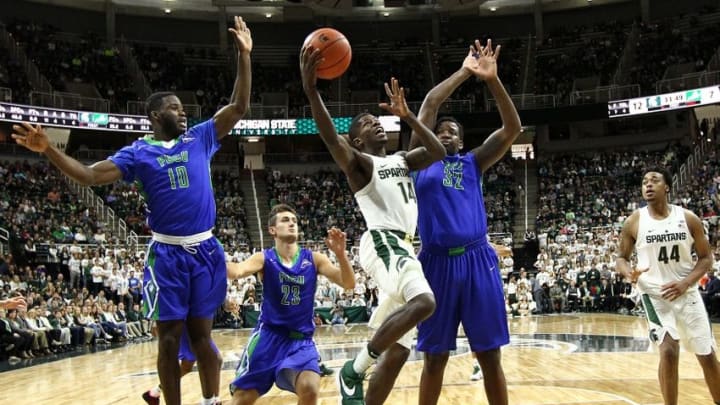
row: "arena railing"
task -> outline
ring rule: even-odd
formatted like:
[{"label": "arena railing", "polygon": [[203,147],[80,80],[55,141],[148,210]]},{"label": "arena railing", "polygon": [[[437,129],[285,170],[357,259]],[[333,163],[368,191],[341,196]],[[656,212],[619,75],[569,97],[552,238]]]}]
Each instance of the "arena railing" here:
[{"label": "arena railing", "polygon": [[4,101],[5,102],[12,102],[12,89],[5,87],[0,87],[0,100]]},{"label": "arena railing", "polygon": [[5,253],[10,251],[9,246],[9,238],[10,234],[8,230],[4,228],[0,227],[0,255],[4,255]]},{"label": "arena railing", "polygon": [[6,29],[4,24],[0,24],[0,45],[4,45],[8,50],[13,59],[17,61],[24,69],[30,83],[35,88],[47,92],[52,92],[53,88],[47,79],[42,75],[34,62],[28,58],[24,50]]},{"label": "arena railing", "polygon": [[124,220],[119,218],[118,217],[113,209],[106,206],[102,198],[101,198],[89,187],[81,185],[70,178],[66,176],[66,181],[70,188],[90,207],[95,209],[95,212],[99,219],[105,222],[119,239],[119,240],[126,241],[128,233],[128,228]]},{"label": "arena railing", "polygon": [[[557,106],[556,98],[555,95],[549,94],[533,94],[528,93],[524,94],[516,94],[510,96],[517,109],[528,109],[549,108],[553,108]],[[497,104],[495,99],[489,98],[486,107],[486,111],[497,111]]]},{"label": "arena railing", "polygon": [[[354,116],[358,114],[366,112],[377,115],[381,114],[385,114],[384,110],[380,109],[377,103],[372,102],[362,103],[327,102],[326,107],[331,116]],[[441,105],[439,112],[445,114],[450,114],[471,113],[474,108],[472,100],[448,100]],[[422,101],[408,101],[408,107],[413,111],[419,111]],[[308,105],[303,106],[303,118],[312,117],[311,107]]]},{"label": "arena railing", "polygon": [[601,86],[594,89],[575,91],[570,94],[570,105],[601,103],[613,100],[640,97],[640,88],[639,83],[619,86],[617,85]]},{"label": "arena railing", "polygon": [[100,98],[86,97],[72,93],[60,92],[38,92],[34,91],[30,93],[30,101],[32,105],[61,108],[63,109],[99,112],[110,112],[109,100]]},{"label": "arena railing", "polygon": [[665,79],[661,80],[656,83],[656,92],[659,94],[676,91],[704,87],[720,83],[720,71],[716,70],[714,71],[707,71],[685,74],[680,77]]}]

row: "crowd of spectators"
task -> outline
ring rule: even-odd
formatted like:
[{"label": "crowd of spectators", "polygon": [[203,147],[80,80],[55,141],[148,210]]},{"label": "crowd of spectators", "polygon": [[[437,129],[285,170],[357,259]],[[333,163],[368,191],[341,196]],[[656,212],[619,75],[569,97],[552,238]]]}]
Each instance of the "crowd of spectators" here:
[{"label": "crowd of spectators", "polygon": [[23,47],[27,55],[38,67],[43,75],[49,80],[55,91],[68,91],[68,83],[82,83],[94,85],[100,97],[109,100],[111,111],[125,111],[125,101],[134,100],[138,97],[133,90],[133,81],[116,47],[105,44],[105,40],[96,33],[89,32],[76,37],[60,39],[56,34],[59,29],[49,25],[17,20],[8,24],[7,29]]},{"label": "crowd of spectators", "polygon": [[29,104],[29,98],[31,90],[31,86],[28,80],[24,70],[19,64],[11,60],[8,50],[0,47],[0,87],[5,87],[11,89],[12,93],[12,99],[7,99],[0,95],[0,101],[5,102],[13,102],[23,104]]}]

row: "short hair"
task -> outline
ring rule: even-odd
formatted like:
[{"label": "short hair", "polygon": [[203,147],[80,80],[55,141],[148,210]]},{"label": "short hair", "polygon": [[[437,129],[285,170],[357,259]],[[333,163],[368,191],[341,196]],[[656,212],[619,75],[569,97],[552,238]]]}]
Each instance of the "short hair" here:
[{"label": "short hair", "polygon": [[164,98],[170,96],[175,96],[174,92],[163,91],[165,92],[157,92],[150,95],[146,100],[146,114],[149,118],[152,111],[157,111],[161,108],[162,104]]},{"label": "short hair", "polygon": [[289,212],[297,216],[296,210],[291,206],[287,204],[277,204],[272,207],[268,217],[268,227],[275,226],[276,224],[277,215],[282,212]]},{"label": "short hair", "polygon": [[458,135],[461,141],[462,140],[464,139],[464,128],[462,124],[455,118],[451,116],[443,116],[438,119],[435,126],[434,131],[437,134],[438,129],[442,123],[447,122],[455,123],[458,127]]},{"label": "short hair", "polygon": [[669,192],[672,191],[672,176],[670,172],[666,168],[658,166],[651,166],[646,168],[643,172],[643,178],[647,173],[652,172],[660,173],[663,177],[663,181],[667,184]]},{"label": "short hair", "polygon": [[363,112],[355,116],[351,121],[348,131],[348,135],[351,141],[353,141],[356,137],[357,139],[357,128],[359,125],[361,119],[366,116],[371,116],[373,115],[367,112]]}]

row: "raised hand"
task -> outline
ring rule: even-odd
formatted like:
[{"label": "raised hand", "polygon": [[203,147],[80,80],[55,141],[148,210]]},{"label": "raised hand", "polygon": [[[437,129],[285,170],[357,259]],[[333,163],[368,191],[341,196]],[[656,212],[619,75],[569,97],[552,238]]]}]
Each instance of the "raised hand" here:
[{"label": "raised hand", "polygon": [[0,301],[0,307],[11,310],[12,309],[26,309],[26,302],[24,298],[20,296],[16,296],[8,299]]},{"label": "raised hand", "polygon": [[325,240],[327,247],[337,256],[342,255],[346,248],[346,234],[337,228],[333,227],[334,228],[329,229],[327,238]]},{"label": "raised hand", "polygon": [[385,89],[386,93],[390,99],[390,104],[386,103],[380,103],[379,107],[402,119],[406,118],[411,114],[406,102],[404,88],[400,87],[397,79],[391,77],[391,84],[385,83]]},{"label": "raised hand", "polygon": [[[475,40],[474,45],[471,45],[468,56],[463,63],[463,67],[469,70],[474,75],[485,81],[486,81],[498,78],[497,67],[497,60],[501,47],[499,44],[494,50],[492,47],[492,40],[488,39],[486,46],[482,46],[479,40]],[[475,63],[469,58],[470,56],[474,57]]]},{"label": "raised hand", "polygon": [[232,33],[237,47],[240,52],[251,52],[253,46],[253,42],[250,30],[244,21],[241,16],[235,16],[235,27],[227,30]]},{"label": "raised hand", "polygon": [[13,125],[13,131],[12,138],[19,144],[33,151],[42,153],[46,151],[49,146],[49,139],[39,124],[33,127],[30,123],[24,122],[19,125]]},{"label": "raised hand", "polygon": [[306,92],[310,90],[314,90],[316,88],[317,78],[317,68],[323,60],[320,50],[308,45],[301,49],[300,58],[300,66],[303,88]]}]

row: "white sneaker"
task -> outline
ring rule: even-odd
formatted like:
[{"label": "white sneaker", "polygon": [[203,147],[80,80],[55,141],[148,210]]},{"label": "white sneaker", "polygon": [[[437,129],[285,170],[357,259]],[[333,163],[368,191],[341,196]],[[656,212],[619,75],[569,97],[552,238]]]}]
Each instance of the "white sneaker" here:
[{"label": "white sneaker", "polygon": [[473,372],[470,378],[471,381],[478,381],[483,378],[482,370],[479,366],[475,365],[473,369]]}]

